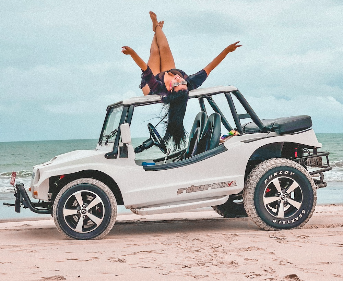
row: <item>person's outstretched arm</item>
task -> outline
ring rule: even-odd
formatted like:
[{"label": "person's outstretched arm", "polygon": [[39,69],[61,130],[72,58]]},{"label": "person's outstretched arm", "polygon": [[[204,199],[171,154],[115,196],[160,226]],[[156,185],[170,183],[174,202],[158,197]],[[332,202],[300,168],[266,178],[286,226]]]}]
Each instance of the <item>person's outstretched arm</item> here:
[{"label": "person's outstretched arm", "polygon": [[225,48],[212,62],[207,65],[204,69],[206,71],[207,75],[208,76],[213,69],[218,66],[221,61],[226,57],[228,53],[235,51],[237,48],[243,46],[237,44],[241,41],[238,41],[234,43]]},{"label": "person's outstretched arm", "polygon": [[130,55],[137,65],[144,71],[147,69],[147,65],[138,55],[133,49],[127,46],[123,46],[122,48],[122,52],[126,55]]},{"label": "person's outstretched arm", "polygon": [[149,86],[151,92],[156,93],[154,94],[159,93],[160,89],[162,86],[162,82],[157,80],[153,74],[150,68],[138,55],[133,49],[127,46],[123,46],[125,47],[122,47],[122,52],[126,55],[130,55],[132,58],[141,69],[143,71],[143,75],[142,77]]}]

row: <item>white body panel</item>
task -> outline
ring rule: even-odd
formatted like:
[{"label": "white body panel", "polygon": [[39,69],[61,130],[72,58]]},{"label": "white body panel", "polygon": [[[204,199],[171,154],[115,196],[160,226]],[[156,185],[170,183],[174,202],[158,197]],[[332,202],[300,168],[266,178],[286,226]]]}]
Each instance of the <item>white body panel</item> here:
[{"label": "white body panel", "polygon": [[[155,211],[160,211],[158,206],[171,205],[183,204],[185,210],[187,204],[195,206],[211,206],[216,198],[222,201],[226,196],[240,192],[244,186],[244,178],[247,162],[256,149],[270,143],[283,142],[292,142],[317,147],[321,147],[312,129],[299,133],[281,136],[275,133],[262,133],[232,137],[223,144],[228,150],[199,162],[182,167],[158,171],[146,171],[143,167],[136,164],[134,160],[134,153],[131,145],[129,145],[129,158],[108,159],[104,157],[105,153],[111,151],[113,145],[99,146],[94,150],[84,151],[75,151],[58,156],[51,161],[34,167],[35,176],[31,183],[32,194],[35,190],[39,194],[33,196],[38,199],[48,200],[49,178],[53,176],[69,174],[87,170],[94,170],[102,172],[110,176],[117,184],[122,194],[124,205],[129,209],[144,208],[155,206]],[[217,183],[229,183],[227,187],[208,186]],[[195,186],[195,190],[188,192],[179,192],[185,189]],[[208,205],[199,203],[200,201],[208,202]],[[207,186],[207,188],[196,188],[200,186]],[[246,140],[254,140],[249,142]]]}]

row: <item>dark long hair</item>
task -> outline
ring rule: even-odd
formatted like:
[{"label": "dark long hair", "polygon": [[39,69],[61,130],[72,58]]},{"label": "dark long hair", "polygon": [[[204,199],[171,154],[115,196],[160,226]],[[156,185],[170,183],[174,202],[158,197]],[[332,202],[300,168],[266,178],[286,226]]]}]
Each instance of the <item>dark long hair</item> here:
[{"label": "dark long hair", "polygon": [[162,100],[168,107],[168,121],[165,135],[163,139],[166,141],[172,141],[173,143],[174,149],[181,149],[181,144],[185,144],[186,140],[186,132],[183,125],[183,120],[185,115],[189,94],[189,90],[180,90],[176,92],[174,90],[162,98]]}]

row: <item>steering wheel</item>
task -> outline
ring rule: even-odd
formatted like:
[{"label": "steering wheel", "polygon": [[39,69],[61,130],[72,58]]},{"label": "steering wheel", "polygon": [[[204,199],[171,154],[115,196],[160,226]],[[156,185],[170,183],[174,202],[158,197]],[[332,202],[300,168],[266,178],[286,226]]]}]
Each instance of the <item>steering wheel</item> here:
[{"label": "steering wheel", "polygon": [[150,135],[150,138],[145,141],[139,146],[135,148],[135,153],[138,153],[155,145],[165,154],[167,153],[167,149],[165,143],[156,129],[151,123],[149,123],[147,124]]}]

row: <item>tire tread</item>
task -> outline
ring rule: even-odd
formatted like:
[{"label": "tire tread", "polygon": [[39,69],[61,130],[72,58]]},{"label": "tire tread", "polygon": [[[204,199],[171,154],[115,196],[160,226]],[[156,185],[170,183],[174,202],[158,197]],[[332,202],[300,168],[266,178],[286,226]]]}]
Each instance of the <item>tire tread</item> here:
[{"label": "tire tread", "polygon": [[104,191],[108,197],[111,204],[112,215],[107,227],[102,233],[95,237],[90,239],[97,240],[101,239],[107,235],[113,227],[115,223],[117,214],[117,204],[116,199],[113,193],[107,185],[100,181],[92,178],[80,178],[70,182],[63,187],[59,192],[55,199],[53,206],[53,215],[55,224],[59,232],[63,234],[66,238],[70,239],[74,238],[64,232],[59,223],[57,213],[57,206],[59,201],[61,197],[67,190],[73,186],[86,183],[96,186]]},{"label": "tire tread", "polygon": [[272,169],[277,167],[286,166],[294,168],[298,170],[306,176],[310,183],[313,191],[314,199],[312,208],[306,219],[298,226],[293,228],[300,228],[307,223],[312,216],[315,209],[316,203],[317,201],[316,186],[312,178],[305,168],[299,164],[295,162],[288,159],[282,158],[272,158],[261,163],[254,168],[250,173],[247,178],[243,193],[244,202],[244,206],[246,211],[248,215],[254,222],[258,226],[262,229],[269,231],[281,230],[281,229],[273,227],[265,223],[258,215],[255,207],[254,198],[255,189],[257,184],[263,175],[268,171]]}]

